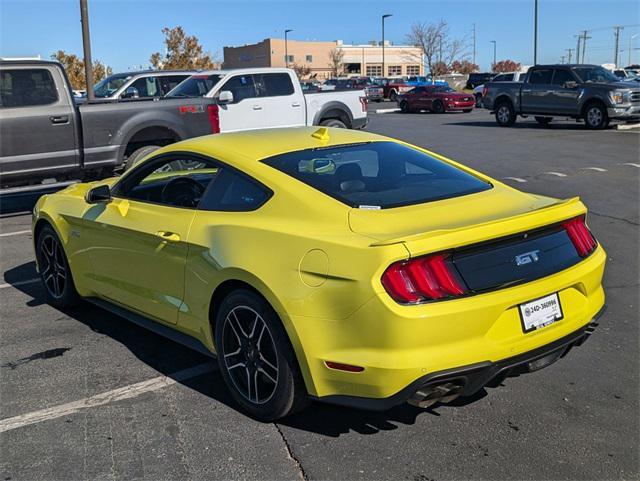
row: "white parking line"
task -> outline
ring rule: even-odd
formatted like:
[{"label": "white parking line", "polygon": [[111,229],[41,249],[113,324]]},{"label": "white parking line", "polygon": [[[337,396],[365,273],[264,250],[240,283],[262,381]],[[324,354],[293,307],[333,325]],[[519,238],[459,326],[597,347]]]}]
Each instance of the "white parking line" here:
[{"label": "white parking line", "polygon": [[12,287],[16,287],[32,283],[38,282],[41,280],[38,278],[34,278],[26,280],[22,281],[18,281],[13,283],[6,283],[0,284],[0,289],[2,289]]},{"label": "white parking line", "polygon": [[567,175],[563,173],[551,171],[547,172],[542,172],[542,174],[546,174],[555,176],[560,177],[566,177]]},{"label": "white parking line", "polygon": [[640,168],[640,164],[634,163],[623,163],[620,165],[627,165],[637,167],[635,168]]},{"label": "white parking line", "polygon": [[401,110],[398,108],[389,108],[387,109],[376,109],[375,112],[376,113],[378,114],[385,113],[397,112]]},{"label": "white parking line", "polygon": [[598,167],[584,167],[586,168],[581,168],[581,170],[591,170],[599,172],[607,172],[607,169],[602,168]]},{"label": "white parking line", "polygon": [[174,373],[168,376],[160,376],[144,381],[109,391],[76,401],[1,420],[0,421],[0,433],[33,424],[73,414],[85,409],[139,396],[144,393],[158,390],[215,370],[215,365],[211,363],[205,363]]},{"label": "white parking line", "polygon": [[526,180],[521,178],[515,177],[504,177],[503,180],[511,180],[515,181],[519,183],[525,183],[528,181]]},{"label": "white parking line", "polygon": [[5,237],[24,234],[31,233],[31,232],[30,228],[29,230],[25,230],[12,232],[4,233],[0,233],[0,237]]}]

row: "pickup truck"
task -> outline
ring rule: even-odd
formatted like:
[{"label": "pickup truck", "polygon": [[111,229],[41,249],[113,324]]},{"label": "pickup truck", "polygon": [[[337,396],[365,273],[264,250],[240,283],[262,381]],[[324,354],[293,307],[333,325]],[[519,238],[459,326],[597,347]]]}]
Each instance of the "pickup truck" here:
[{"label": "pickup truck", "polygon": [[[276,83],[261,97],[242,99],[250,91],[241,89],[236,100],[180,95],[170,98],[99,100],[79,104],[75,102],[65,71],[58,62],[35,60],[0,61],[0,187],[16,187],[43,182],[98,178],[112,175],[115,169],[127,168],[157,148],[187,138],[226,131],[291,125],[320,124],[356,128],[366,125],[365,106],[357,91],[351,92],[304,95],[293,71],[287,71],[287,82]],[[220,75],[230,81],[237,77],[231,71]],[[268,73],[261,70],[261,79]],[[280,76],[280,70],[272,72]]]},{"label": "pickup truck", "polygon": [[292,69],[278,68],[250,68],[250,69],[216,70],[201,72],[192,76],[180,84],[166,95],[167,99],[202,97],[215,100],[216,104],[212,115],[218,132],[225,132],[261,128],[320,125],[334,127],[356,129],[365,128],[367,121],[367,110],[365,90],[350,89],[342,91],[325,91],[303,94],[297,75]]},{"label": "pickup truck", "polygon": [[[522,82],[526,76],[526,72],[504,72],[497,75],[490,80],[492,82],[510,82],[514,81],[518,82]],[[473,92],[476,102],[476,107],[482,107],[482,96],[484,89],[484,83],[473,88]]]},{"label": "pickup truck", "polygon": [[619,81],[611,72],[601,66],[581,64],[560,64],[558,65],[538,65],[529,69],[524,82],[490,82],[486,84],[483,93],[483,106],[495,114],[496,122],[501,126],[510,126],[514,124],[517,116],[533,116],[538,123],[546,125],[555,117],[575,118],[584,121],[588,129],[601,129],[606,127],[611,119],[631,119],[640,116],[640,89],[636,83]]}]

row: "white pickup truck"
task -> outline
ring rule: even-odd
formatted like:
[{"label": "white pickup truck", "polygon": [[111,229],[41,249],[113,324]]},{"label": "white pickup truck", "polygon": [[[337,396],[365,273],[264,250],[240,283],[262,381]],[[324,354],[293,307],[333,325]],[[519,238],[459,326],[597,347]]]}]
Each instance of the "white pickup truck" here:
[{"label": "white pickup truck", "polygon": [[215,105],[209,108],[209,116],[215,131],[224,132],[266,128],[318,125],[355,129],[361,129],[367,125],[367,109],[365,92],[361,90],[334,92],[303,93],[298,77],[293,70],[281,68],[251,68],[244,69],[203,71],[193,75],[178,85],[165,96],[169,98],[192,98],[201,97],[215,99]]}]

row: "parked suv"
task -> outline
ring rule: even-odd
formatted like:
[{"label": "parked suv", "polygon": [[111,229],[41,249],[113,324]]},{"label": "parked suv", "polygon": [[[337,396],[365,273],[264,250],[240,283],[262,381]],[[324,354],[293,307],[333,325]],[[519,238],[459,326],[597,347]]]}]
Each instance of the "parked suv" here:
[{"label": "parked suv", "polygon": [[600,66],[581,64],[570,65],[561,64],[557,65],[540,65],[530,68],[524,82],[489,82],[485,87],[483,94],[483,105],[494,113],[497,123],[502,126],[512,126],[518,116],[534,116],[538,123],[546,125],[555,117],[566,117],[584,120],[586,127],[592,129],[601,129],[606,127],[611,119],[628,119],[640,117],[640,89],[637,83],[621,81],[608,70]]},{"label": "parked suv", "polygon": [[114,74],[102,80],[94,86],[94,94],[96,98],[107,99],[162,97],[184,80],[197,72],[195,71],[140,71],[136,72],[129,72]]}]

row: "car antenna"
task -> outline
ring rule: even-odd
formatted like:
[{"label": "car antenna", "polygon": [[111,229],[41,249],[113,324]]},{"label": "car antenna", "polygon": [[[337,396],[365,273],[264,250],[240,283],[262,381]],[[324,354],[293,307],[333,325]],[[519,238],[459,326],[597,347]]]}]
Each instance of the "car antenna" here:
[{"label": "car antenna", "polygon": [[311,136],[316,139],[324,141],[328,141],[330,139],[329,132],[327,127],[320,127],[319,129],[314,132]]}]

